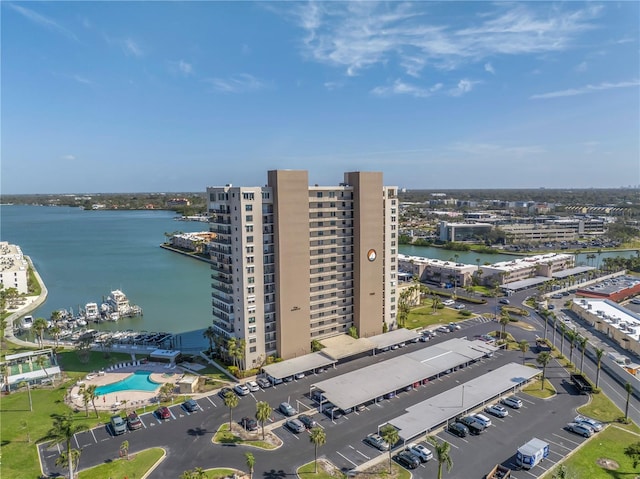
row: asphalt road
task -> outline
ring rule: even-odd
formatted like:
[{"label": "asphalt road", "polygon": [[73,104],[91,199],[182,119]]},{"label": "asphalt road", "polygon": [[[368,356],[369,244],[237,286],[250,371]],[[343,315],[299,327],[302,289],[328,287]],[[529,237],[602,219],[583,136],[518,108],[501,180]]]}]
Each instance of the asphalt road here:
[{"label": "asphalt road", "polygon": [[[140,430],[114,437],[107,426],[75,435],[73,447],[82,449],[80,468],[84,469],[117,458],[122,441],[128,440],[130,454],[151,447],[164,447],[168,456],[149,477],[154,478],[178,478],[183,471],[197,467],[234,467],[246,471],[244,452],[251,451],[256,459],[254,477],[273,478],[294,474],[298,466],[314,459],[314,449],[307,432],[296,435],[278,426],[274,431],[285,443],[276,453],[240,446],[225,446],[212,444],[211,440],[219,425],[229,421],[229,411],[216,394],[198,400],[201,410],[189,414],[179,405],[171,406],[172,418],[163,422],[150,413],[141,415],[144,427]],[[481,477],[497,463],[509,463],[516,448],[534,436],[549,441],[554,452],[548,463],[559,459],[583,439],[562,431],[562,425],[575,416],[575,408],[586,401],[586,396],[578,395],[573,387],[564,381],[569,376],[557,365],[549,365],[548,372],[561,394],[547,401],[526,398],[525,407],[503,420],[495,420],[493,426],[481,436],[462,440],[442,431],[438,436],[451,442],[454,468],[447,476],[464,478]],[[405,408],[509,362],[523,360],[520,352],[500,352],[496,356],[446,376],[416,390],[401,393],[394,399],[370,406],[364,411],[350,414],[333,422],[322,414],[315,414],[315,418],[327,432],[327,444],[319,448],[319,455],[327,458],[345,471],[382,454],[362,442],[367,433],[376,431],[378,426],[403,413]],[[274,409],[283,401],[288,401],[301,412],[314,406],[306,396],[312,383],[321,378],[307,377],[301,380],[254,393],[240,399],[240,405],[232,411],[234,420],[255,415],[255,403],[259,400],[267,401]],[[430,342],[411,344],[404,348],[343,363],[321,375],[322,379],[341,374],[456,336],[473,336],[497,329],[497,323],[473,319],[465,322],[461,331],[439,336]],[[54,463],[59,451],[58,447],[48,449],[40,446],[44,472],[51,475],[64,473]],[[416,477],[433,477],[436,465],[433,461],[413,472]],[[516,339],[534,340],[536,332],[510,328]],[[274,410],[271,420],[280,421],[284,418]],[[529,351],[526,360],[533,361],[536,354]]]}]

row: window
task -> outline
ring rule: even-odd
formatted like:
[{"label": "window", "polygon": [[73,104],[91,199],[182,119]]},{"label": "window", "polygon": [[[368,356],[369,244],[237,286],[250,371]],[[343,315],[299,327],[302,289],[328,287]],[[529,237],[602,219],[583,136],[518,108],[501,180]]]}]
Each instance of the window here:
[{"label": "window", "polygon": [[251,338],[249,340],[250,345],[251,344],[255,344],[257,341],[255,337]]},{"label": "window", "polygon": [[250,334],[255,334],[257,329],[257,327],[256,326],[252,326],[248,328],[249,335]]},{"label": "window", "polygon": [[250,317],[249,316],[248,321],[250,324],[254,324],[256,321],[255,317]]},{"label": "window", "polygon": [[246,225],[245,227],[245,231],[248,233],[253,232],[253,225]]},{"label": "window", "polygon": [[246,262],[249,263],[254,263],[254,256],[247,256],[246,258]]},{"label": "window", "polygon": [[252,236],[247,236],[246,239],[248,243],[250,243],[254,242],[254,237]]},{"label": "window", "polygon": [[250,278],[249,276],[247,280],[249,284],[253,284],[255,283],[255,279],[252,275]]},{"label": "window", "polygon": [[243,194],[243,199],[248,200],[254,200],[254,193],[250,193],[246,192],[244,193]]},{"label": "window", "polygon": [[321,191],[317,191],[319,192],[316,192],[316,196],[317,198],[321,198],[323,197],[323,193]]},{"label": "window", "polygon": [[252,286],[247,288],[247,294],[255,294],[255,287]]},{"label": "window", "polygon": [[246,218],[245,218],[247,222],[253,222],[253,215],[246,215]]},{"label": "window", "polygon": [[247,273],[249,274],[253,274],[255,269],[255,267],[253,266],[248,266],[246,269]]},{"label": "window", "polygon": [[250,353],[254,353],[258,350],[257,349],[256,347],[250,347]]}]

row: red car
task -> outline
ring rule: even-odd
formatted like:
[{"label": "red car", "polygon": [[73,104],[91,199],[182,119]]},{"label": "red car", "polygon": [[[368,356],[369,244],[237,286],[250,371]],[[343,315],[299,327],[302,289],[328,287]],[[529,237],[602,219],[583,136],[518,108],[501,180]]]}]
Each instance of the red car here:
[{"label": "red car", "polygon": [[171,416],[171,414],[168,408],[169,407],[163,406],[165,407],[161,407],[156,410],[156,415],[161,419],[166,420],[164,419],[169,419]]}]

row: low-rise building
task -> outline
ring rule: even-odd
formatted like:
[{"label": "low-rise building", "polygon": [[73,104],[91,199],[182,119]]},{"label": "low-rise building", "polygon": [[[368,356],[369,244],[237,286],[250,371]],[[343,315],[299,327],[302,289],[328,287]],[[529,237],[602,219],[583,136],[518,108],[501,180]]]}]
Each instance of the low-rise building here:
[{"label": "low-rise building", "polygon": [[521,257],[508,261],[500,262],[485,266],[481,266],[482,272],[481,278],[484,284],[491,284],[496,282],[501,285],[539,276],[547,277],[551,279],[554,273],[572,268],[575,264],[575,256],[568,254],[549,253],[549,254]]},{"label": "low-rise building", "polygon": [[11,288],[15,288],[19,294],[28,294],[28,263],[19,246],[10,244],[5,241],[0,242],[0,282],[5,290]]},{"label": "low-rise building", "polygon": [[437,283],[444,286],[447,285],[458,287],[464,287],[470,285],[474,273],[478,270],[478,266],[451,261],[398,254],[398,260],[399,268],[401,272],[410,274],[412,277],[416,277],[422,282],[426,282]]}]

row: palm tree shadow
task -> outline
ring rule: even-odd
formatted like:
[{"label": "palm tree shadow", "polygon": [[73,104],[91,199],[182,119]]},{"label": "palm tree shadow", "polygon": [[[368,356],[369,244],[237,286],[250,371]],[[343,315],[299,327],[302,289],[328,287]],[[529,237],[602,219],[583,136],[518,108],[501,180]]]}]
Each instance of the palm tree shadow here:
[{"label": "palm tree shadow", "polygon": [[279,479],[283,478],[289,474],[286,473],[282,470],[276,471],[273,469],[271,470],[263,473],[263,475],[264,479]]},{"label": "palm tree shadow", "polygon": [[210,432],[206,429],[198,427],[194,428],[191,428],[187,430],[187,434],[191,436],[204,436],[204,435],[209,433]]}]

